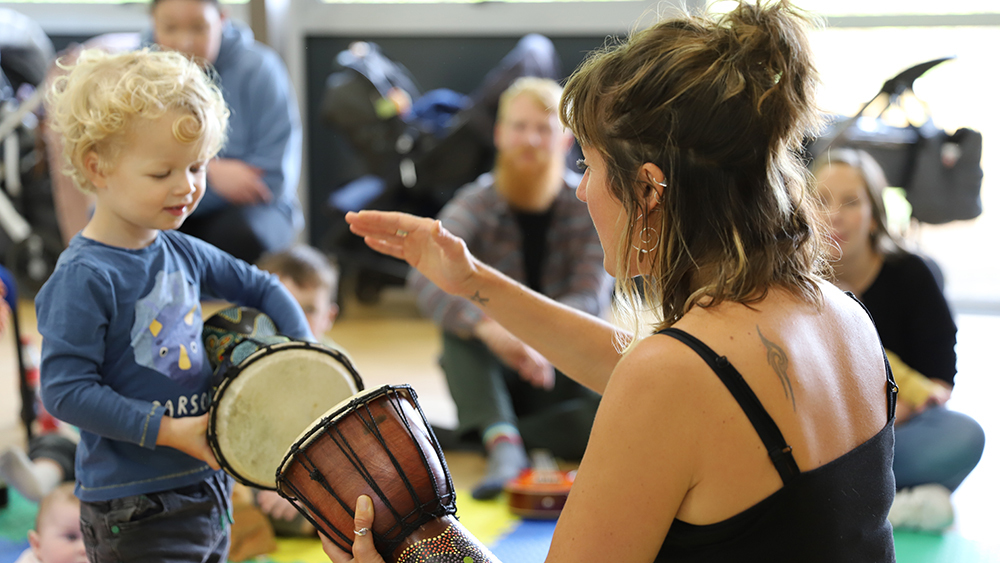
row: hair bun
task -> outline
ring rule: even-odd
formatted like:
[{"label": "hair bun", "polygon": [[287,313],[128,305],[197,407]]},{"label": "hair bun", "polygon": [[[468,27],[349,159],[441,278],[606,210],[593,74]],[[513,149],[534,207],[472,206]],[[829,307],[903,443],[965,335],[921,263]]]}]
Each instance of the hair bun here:
[{"label": "hair bun", "polygon": [[760,0],[755,3],[739,1],[735,9],[721,17],[717,30],[720,35],[718,48],[724,59],[743,75],[750,98],[766,122],[773,126],[770,137],[773,142],[782,139],[801,139],[818,132],[822,123],[819,111],[814,102],[818,83],[818,73],[812,62],[813,58],[807,39],[807,29],[814,26],[814,20],[794,7],[786,0],[778,0],[766,3]]}]

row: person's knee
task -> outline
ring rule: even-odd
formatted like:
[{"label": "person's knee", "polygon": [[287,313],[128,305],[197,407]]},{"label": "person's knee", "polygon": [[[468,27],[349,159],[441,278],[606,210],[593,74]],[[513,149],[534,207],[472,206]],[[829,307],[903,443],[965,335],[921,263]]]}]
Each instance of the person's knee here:
[{"label": "person's knee", "polygon": [[962,415],[956,422],[951,443],[956,457],[962,461],[962,466],[970,471],[979,463],[985,447],[985,433],[980,424],[970,417]]}]

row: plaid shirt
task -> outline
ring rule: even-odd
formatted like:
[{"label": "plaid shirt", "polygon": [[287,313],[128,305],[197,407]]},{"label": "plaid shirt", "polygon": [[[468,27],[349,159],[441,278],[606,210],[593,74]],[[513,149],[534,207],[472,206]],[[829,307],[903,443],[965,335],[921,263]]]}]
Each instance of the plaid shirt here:
[{"label": "plaid shirt", "polygon": [[[546,249],[541,274],[541,287],[544,294],[568,306],[596,315],[601,314],[610,303],[613,278],[605,272],[603,265],[603,250],[585,204],[575,197],[575,188],[580,179],[579,175],[567,172],[564,176],[565,187],[553,202],[553,214],[547,234]],[[514,214],[507,203],[493,187],[493,174],[484,174],[474,182],[461,188],[438,215],[444,227],[465,241],[471,253],[482,261],[521,283],[526,283],[521,230]],[[407,282],[417,293],[418,306],[444,330],[464,338],[471,337],[473,327],[486,316],[478,307],[463,297],[447,295],[416,270],[411,270]]]}]

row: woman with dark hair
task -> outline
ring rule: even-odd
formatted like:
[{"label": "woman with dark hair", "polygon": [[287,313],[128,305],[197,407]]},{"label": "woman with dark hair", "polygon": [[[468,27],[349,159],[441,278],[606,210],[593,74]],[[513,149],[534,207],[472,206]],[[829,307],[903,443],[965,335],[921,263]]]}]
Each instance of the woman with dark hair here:
[{"label": "woman with dark hair", "polygon": [[[683,16],[659,23],[588,59],[567,83],[560,113],[583,147],[586,171],[577,196],[587,204],[605,251],[605,269],[616,276],[621,310],[634,312],[631,332],[554,302],[508,279],[470,255],[464,243],[431,219],[369,211],[347,215],[351,228],[373,248],[406,261],[446,292],[466,297],[570,376],[603,395],[585,455],[553,538],[547,561],[894,561],[888,513],[894,491],[891,463],[895,389],[874,327],[863,307],[827,281],[822,226],[800,154],[802,140],[819,122],[814,96],[817,79],[806,37],[807,20],[783,0],[767,4],[740,2],[733,11],[717,18]],[[369,534],[361,529],[353,547],[355,561],[379,561]],[[657,318],[652,336],[639,335],[639,303],[650,303]],[[368,529],[374,516],[370,499],[360,496],[354,525]],[[327,552],[335,562],[352,560],[328,541]]]},{"label": "woman with dark hair", "polygon": [[814,166],[819,195],[826,208],[832,230],[831,260],[837,287],[856,293],[871,312],[900,389],[895,426],[895,453],[893,463],[897,492],[889,517],[894,527],[940,532],[951,523],[953,512],[949,496],[978,464],[984,449],[985,437],[981,426],[968,416],[944,408],[955,382],[956,368],[955,346],[957,329],[942,291],[943,279],[935,264],[907,251],[889,229],[883,196],[887,183],[881,167],[867,152],[851,149],[836,149],[818,158]]}]

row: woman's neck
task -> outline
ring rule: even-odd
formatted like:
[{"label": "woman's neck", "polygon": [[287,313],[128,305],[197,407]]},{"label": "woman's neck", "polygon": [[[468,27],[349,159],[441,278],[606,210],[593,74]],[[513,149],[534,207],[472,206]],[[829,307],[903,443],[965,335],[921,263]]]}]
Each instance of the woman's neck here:
[{"label": "woman's neck", "polygon": [[835,278],[834,282],[841,290],[850,291],[859,296],[867,290],[878,276],[884,262],[884,255],[867,245],[864,250],[857,256],[850,259],[846,257],[833,263]]}]

